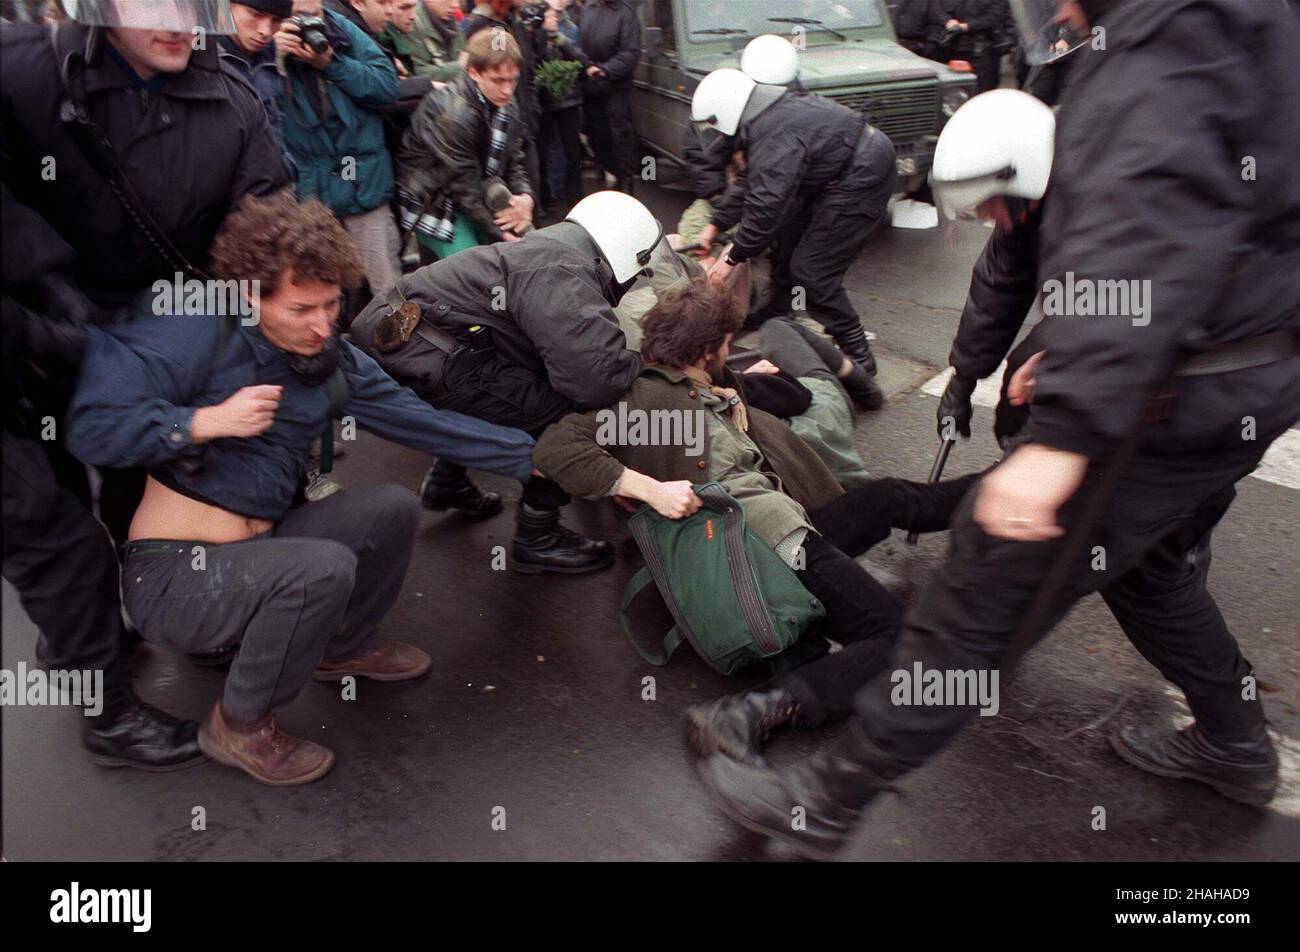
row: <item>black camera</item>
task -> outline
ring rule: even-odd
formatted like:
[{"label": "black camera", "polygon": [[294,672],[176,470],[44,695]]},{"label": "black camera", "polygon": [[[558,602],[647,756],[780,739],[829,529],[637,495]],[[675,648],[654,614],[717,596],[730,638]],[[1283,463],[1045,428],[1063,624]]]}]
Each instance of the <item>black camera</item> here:
[{"label": "black camera", "polygon": [[330,49],[331,45],[325,33],[326,25],[322,17],[307,15],[298,15],[289,19],[289,22],[297,26],[302,42],[317,55],[322,55]]}]

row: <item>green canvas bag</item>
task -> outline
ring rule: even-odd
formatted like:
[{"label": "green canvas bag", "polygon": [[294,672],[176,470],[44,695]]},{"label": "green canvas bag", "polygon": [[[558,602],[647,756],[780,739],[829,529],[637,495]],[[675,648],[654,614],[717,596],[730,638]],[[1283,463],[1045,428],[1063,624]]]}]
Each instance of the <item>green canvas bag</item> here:
[{"label": "green canvas bag", "polygon": [[[626,585],[619,613],[623,630],[643,659],[653,665],[664,665],[684,640],[715,670],[728,675],[753,662],[773,657],[792,645],[812,622],[825,618],[824,606],[804,588],[794,571],[766,544],[746,528],[742,506],[715,481],[694,487],[704,505],[692,516],[675,521],[662,516],[646,505],[630,518],[629,526],[646,563]],[[628,614],[632,601],[653,582],[676,624],[658,640],[636,633]]]}]

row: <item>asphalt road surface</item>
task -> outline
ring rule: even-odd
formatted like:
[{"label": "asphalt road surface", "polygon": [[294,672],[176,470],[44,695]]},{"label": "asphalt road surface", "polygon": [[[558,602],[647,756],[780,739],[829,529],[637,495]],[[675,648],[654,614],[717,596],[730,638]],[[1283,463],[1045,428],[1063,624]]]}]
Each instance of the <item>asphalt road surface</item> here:
[{"label": "asphalt road surface", "polygon": [[[67,707],[3,708],[3,851],[8,860],[784,859],[717,813],[703,793],[683,739],[683,708],[764,680],[762,669],[723,679],[684,650],[666,669],[645,665],[618,628],[618,598],[636,560],[614,513],[584,503],[569,507],[573,525],[622,545],[616,567],[590,577],[526,576],[491,569],[494,546],[509,546],[518,485],[487,475],[481,482],[507,496],[507,512],[482,524],[451,514],[424,514],[405,588],[383,634],[417,643],[435,657],[429,677],[406,684],[359,683],[356,700],[343,700],[338,685],[310,683],[280,717],[286,729],[334,747],[339,759],[331,775],[306,787],[273,790],[214,762],[165,775],[91,765],[79,742],[80,713]],[[1296,634],[1300,608],[1300,451],[1294,430],[1259,476],[1242,481],[1237,501],[1216,534],[1211,588],[1259,675],[1283,765],[1283,787],[1271,808],[1252,811],[1191,783],[1150,777],[1118,761],[1104,738],[1115,723],[1186,721],[1182,697],[1136,654],[1097,597],[1083,602],[1028,658],[996,717],[982,718],[930,765],[872,807],[846,855],[866,859],[1300,859],[1300,730]],[[988,232],[973,222],[920,232],[882,227],[851,272],[848,287],[871,332],[890,404],[858,422],[859,445],[872,473],[925,479],[935,450],[935,396],[975,258]],[[137,683],[143,696],[177,714],[200,719],[220,692],[222,672],[195,667],[171,651],[145,646],[137,652]],[[420,454],[362,435],[335,470],[346,486],[390,479],[415,490],[428,463]],[[927,537],[913,550],[897,532],[868,559],[910,585],[924,580],[943,554],[944,536]],[[4,585],[3,667],[34,663],[35,630]],[[976,471],[996,460],[991,409],[980,407],[973,440],[954,449],[948,474]],[[816,732],[776,734],[769,750],[775,760],[807,754],[840,726]],[[679,193],[650,188],[642,196],[671,228],[686,199]],[[1097,806],[1105,808],[1106,829],[1093,829]],[[195,830],[199,806],[207,828]]]}]

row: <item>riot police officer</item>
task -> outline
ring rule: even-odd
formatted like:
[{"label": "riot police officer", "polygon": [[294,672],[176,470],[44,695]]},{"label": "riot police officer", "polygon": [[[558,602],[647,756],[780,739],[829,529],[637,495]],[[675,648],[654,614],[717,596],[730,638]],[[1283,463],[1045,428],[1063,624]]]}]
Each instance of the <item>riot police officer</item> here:
[{"label": "riot police officer", "polygon": [[823,324],[848,356],[874,375],[875,363],[859,316],[843,287],[845,274],[884,215],[897,180],[893,144],[860,113],[799,88],[758,82],[743,71],[723,68],[710,73],[699,83],[692,101],[692,118],[706,140],[720,136],[731,140],[726,149],[743,151],[746,165],[732,198],[714,204],[713,221],[696,239],[706,246],[734,225],[738,226],[732,245],[709,272],[711,281],[722,281],[734,266],[774,246],[774,294],[771,313],[804,309]]},{"label": "riot police officer", "polygon": [[[1288,150],[1300,135],[1300,103],[1286,93],[1300,81],[1293,52],[1300,40],[1300,23],[1294,6],[1191,0],[1154,4],[1107,0],[1069,0],[1060,8],[1082,34],[1092,22],[1106,27],[1107,51],[1079,58],[1061,107],[1051,188],[1044,204],[1037,283],[1045,295],[1041,361],[1033,374],[1032,443],[1018,447],[967,496],[954,521],[950,556],[911,608],[889,669],[988,670],[1012,664],[1083,596],[1098,590],[1137,649],[1185,694],[1195,722],[1182,730],[1122,727],[1110,739],[1123,760],[1155,775],[1198,780],[1231,799],[1262,806],[1277,789],[1278,762],[1246,661],[1206,586],[1212,531],[1234,499],[1234,483],[1255,469],[1271,442],[1300,418],[1300,217],[1300,182],[1288,174],[1243,178],[1238,160],[1247,141],[1260,167],[1286,168]],[[728,814],[819,857],[835,852],[874,793],[931,758],[974,715],[974,707],[894,705],[887,669],[860,689],[851,728],[819,755],[777,772],[746,766],[715,755],[702,768],[707,787]],[[1150,281],[1143,305],[1085,317],[1047,303],[1070,274],[1071,283]],[[1027,45],[1058,15],[1049,2],[1015,0]],[[790,831],[791,803],[807,808],[807,831]],[[980,177],[1005,175],[1008,163],[994,160]]]},{"label": "riot police officer", "polygon": [[[641,371],[641,360],[628,346],[613,310],[632,283],[661,259],[671,267],[677,260],[667,249],[659,223],[638,200],[618,191],[597,192],[575,205],[563,222],[527,234],[522,240],[468,249],[405,276],[393,293],[372,302],[351,326],[352,341],[374,356],[387,372],[433,405],[536,434],[568,412],[606,406],[621,398]],[[615,556],[610,544],[582,537],[562,526],[558,511],[570,498],[552,481],[536,476],[526,481],[518,512],[511,567],[521,572],[588,572],[608,566]],[[501,498],[472,484],[463,467],[440,460],[428,473],[420,493],[427,509],[455,509],[472,517],[491,516],[501,509]]]},{"label": "riot police officer", "polygon": [[[266,194],[290,182],[262,105],[249,85],[221,68],[215,35],[234,32],[228,0],[188,0],[172,4],[141,4],[127,0],[82,0],[66,6],[73,19],[52,32],[45,25],[5,23],[0,33],[0,130],[4,134],[0,170],[5,188],[4,277],[6,341],[22,341],[8,356],[4,488],[4,571],[42,635],[38,653],[51,668],[103,669],[106,697],[101,714],[87,718],[84,740],[97,762],[164,770],[201,761],[192,721],[181,721],[140,701],[132,690],[120,608],[117,565],[112,544],[90,512],[84,467],[74,466],[58,440],[38,440],[31,421],[58,417],[81,350],[75,322],[101,322],[143,290],[202,260],[229,207],[246,193]],[[122,539],[143,486],[143,473],[106,470],[100,494],[100,514]],[[59,339],[57,347],[32,347],[32,340]],[[62,368],[52,381],[52,364]]]}]

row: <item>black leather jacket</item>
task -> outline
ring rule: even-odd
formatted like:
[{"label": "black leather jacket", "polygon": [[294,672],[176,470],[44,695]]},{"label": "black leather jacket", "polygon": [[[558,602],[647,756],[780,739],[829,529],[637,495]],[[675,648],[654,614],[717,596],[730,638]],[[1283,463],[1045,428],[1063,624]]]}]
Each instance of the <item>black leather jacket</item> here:
[{"label": "black leather jacket", "polygon": [[[483,200],[484,165],[487,159],[490,137],[490,112],[472,88],[469,74],[463,73],[445,87],[428,93],[419,105],[403,138],[398,157],[398,188],[435,212],[449,196],[458,209],[470,218],[482,234],[497,242],[502,236]],[[500,175],[514,194],[535,193],[526,171],[524,129],[515,99],[504,106],[510,118]]]}]

